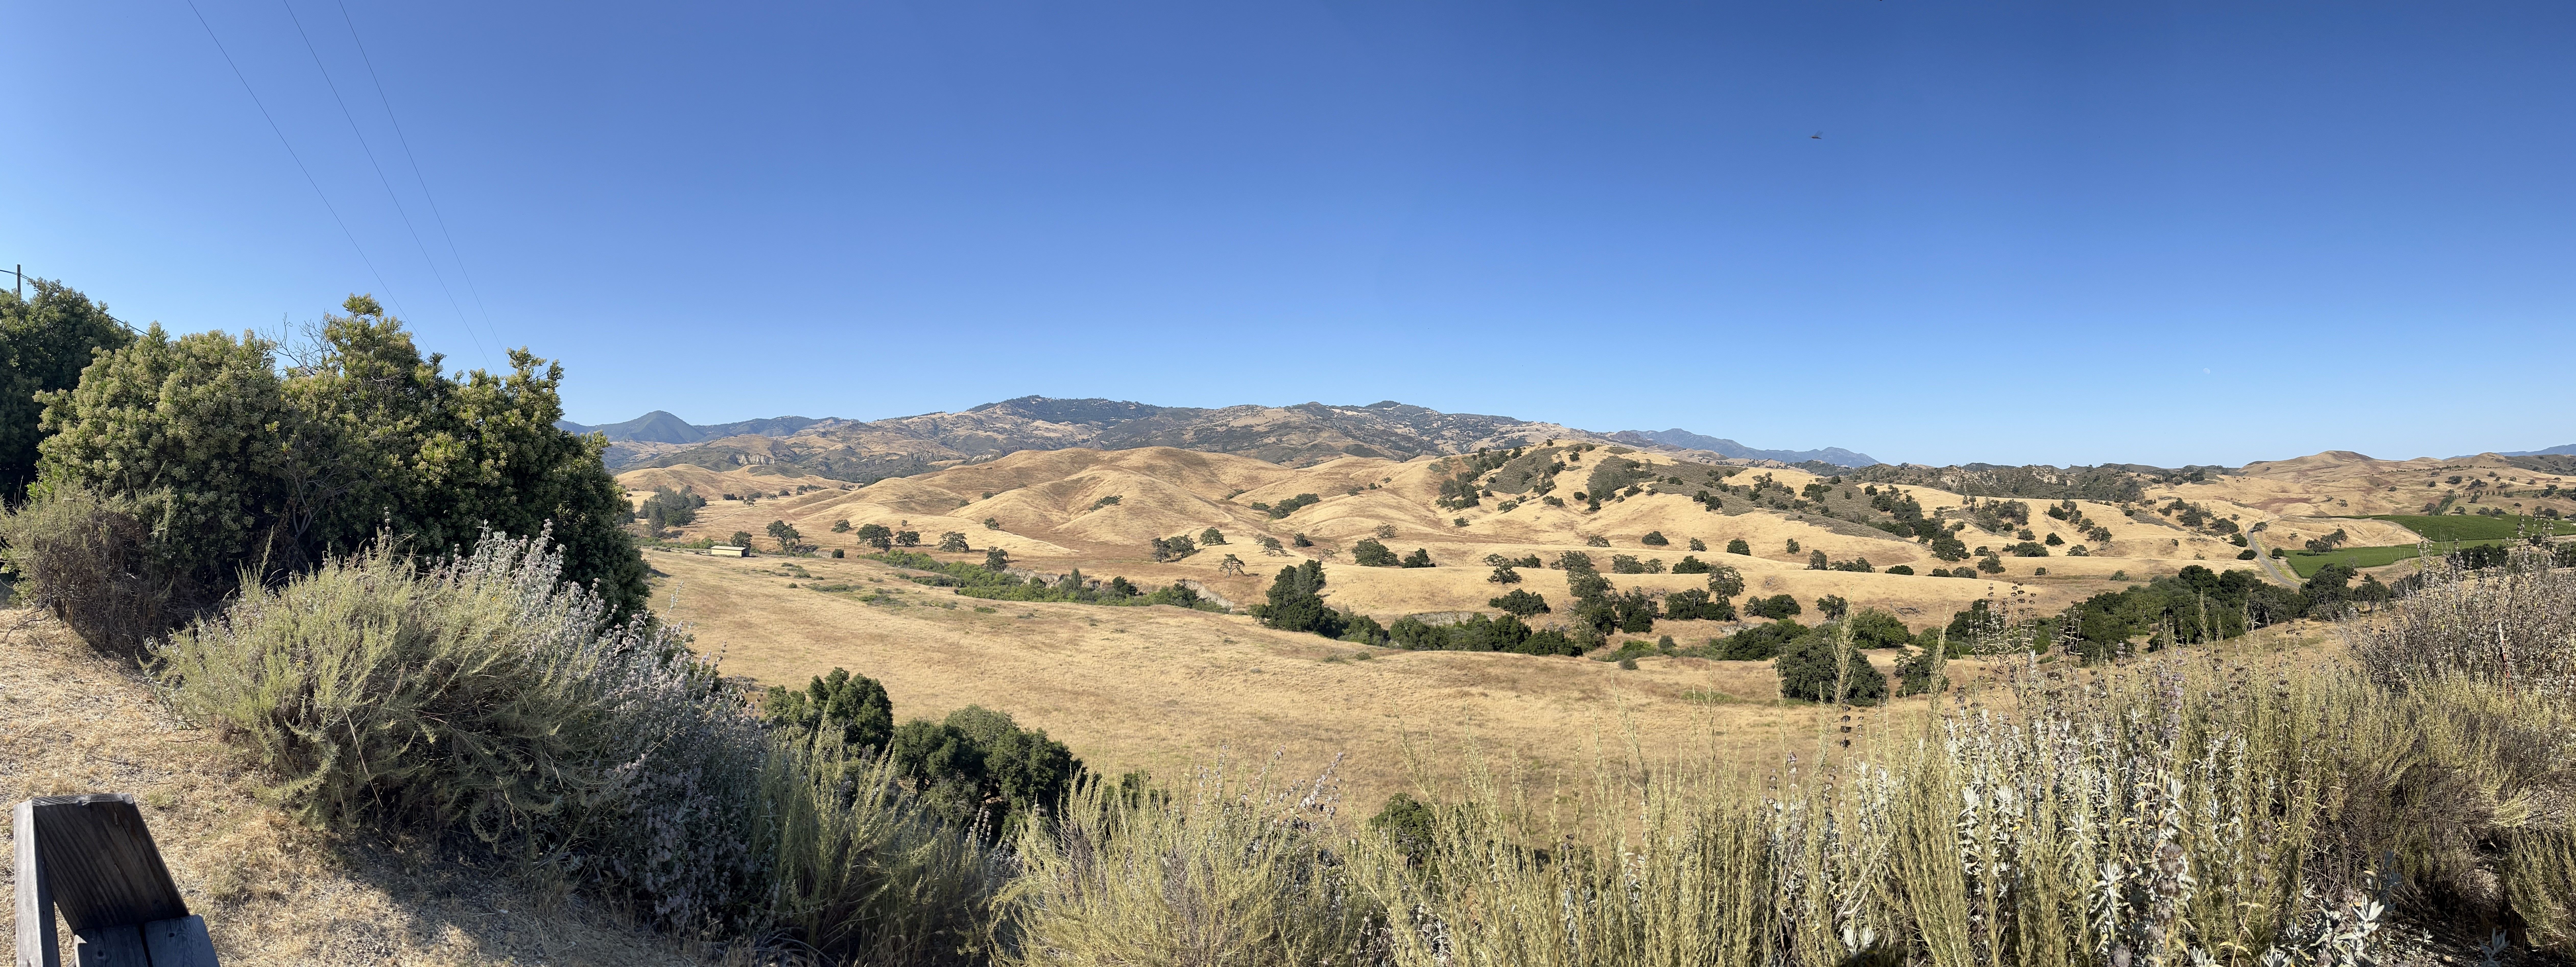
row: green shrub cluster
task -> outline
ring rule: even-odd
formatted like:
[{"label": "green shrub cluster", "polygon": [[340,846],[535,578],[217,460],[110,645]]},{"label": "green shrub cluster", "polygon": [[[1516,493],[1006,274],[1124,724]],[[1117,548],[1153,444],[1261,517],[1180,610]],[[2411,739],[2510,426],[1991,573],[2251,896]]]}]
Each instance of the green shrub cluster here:
[{"label": "green shrub cluster", "polygon": [[1542,595],[1520,589],[1516,589],[1506,594],[1490,599],[1487,604],[1510,615],[1525,618],[1544,613],[1550,613],[1551,609]]},{"label": "green shrub cluster", "polygon": [[1803,606],[1791,595],[1785,593],[1766,597],[1748,598],[1743,607],[1745,614],[1754,617],[1778,620],[1794,617],[1803,613]]},{"label": "green shrub cluster", "polygon": [[1581,644],[1556,628],[1533,628],[1509,613],[1496,619],[1477,614],[1455,624],[1433,625],[1410,616],[1399,618],[1387,627],[1387,643],[1392,647],[1408,650],[1443,650],[1574,656],[1584,652]]},{"label": "green shrub cluster", "polygon": [[[66,502],[37,516],[87,531],[85,536],[34,533],[13,524],[13,561],[27,597],[72,621],[85,614],[117,614],[110,625],[71,625],[95,646],[124,650],[226,599],[244,578],[271,583],[386,537],[425,554],[467,547],[485,532],[552,535],[570,579],[593,586],[620,620],[642,613],[647,594],[643,562],[625,525],[634,511],[599,459],[606,442],[559,430],[561,369],[521,350],[510,353],[510,372],[450,375],[371,299],[356,295],[347,301],[348,316],[327,315],[317,342],[293,368],[280,365],[275,345],[254,335],[198,334],[173,338],[156,326],[91,362],[73,388],[46,393],[32,503]],[[142,594],[112,607],[70,606],[73,598]],[[28,543],[51,543],[42,555],[23,551]],[[111,572],[118,578],[83,586],[82,580]],[[74,551],[93,555],[84,563],[62,557]]]},{"label": "green shrub cluster", "polygon": [[99,350],[116,351],[131,343],[134,335],[101,304],[95,303],[83,294],[52,280],[32,279],[33,297],[24,297],[16,286],[0,296],[0,495],[15,503],[37,475],[38,447],[46,432],[41,423],[45,394],[74,388]]},{"label": "green shrub cluster", "polygon": [[1693,588],[1674,591],[1664,596],[1661,605],[1664,617],[1674,620],[1701,620],[1732,621],[1738,617],[1730,599],[1714,596],[1706,590]]},{"label": "green shrub cluster", "polygon": [[1393,567],[1401,565],[1401,561],[1397,554],[1385,547],[1383,543],[1373,538],[1363,538],[1354,543],[1351,553],[1354,563],[1361,566],[1376,567]]},{"label": "green shrub cluster", "polygon": [[1786,619],[1743,629],[1725,637],[1711,639],[1701,651],[1703,657],[1740,661],[1769,660],[1775,658],[1788,643],[1808,635],[1812,630],[1796,621]]},{"label": "green shrub cluster", "polygon": [[908,576],[917,583],[954,588],[956,595],[986,600],[1126,606],[1169,605],[1221,613],[1227,609],[1179,583],[1148,591],[1120,575],[1103,582],[1087,578],[1077,568],[1051,581],[1038,575],[1023,579],[984,564],[941,561],[926,554],[897,550],[868,555],[870,559],[928,574]]},{"label": "green shrub cluster", "polygon": [[1320,502],[1320,497],[1312,493],[1299,493],[1274,505],[1258,502],[1248,505],[1251,509],[1265,512],[1271,519],[1283,519],[1300,509]]},{"label": "green shrub cluster", "polygon": [[1321,592],[1327,580],[1320,562],[1309,560],[1299,565],[1282,568],[1265,593],[1265,601],[1252,607],[1252,613],[1258,622],[1268,627],[1295,632],[1309,632],[1333,639],[1340,639],[1350,628],[1350,620],[1323,602]]},{"label": "green shrub cluster", "polygon": [[1828,627],[1785,643],[1775,661],[1782,697],[1854,705],[1877,705],[1887,697],[1888,688],[1886,679],[1849,637],[1847,627]]},{"label": "green shrub cluster", "polygon": [[654,534],[691,523],[696,519],[697,511],[706,505],[706,500],[689,487],[676,491],[666,487],[659,487],[636,508],[635,517],[646,524],[648,532]]},{"label": "green shrub cluster", "polygon": [[1165,562],[1181,559],[1197,552],[1197,542],[1190,536],[1185,534],[1166,538],[1154,538],[1149,541],[1149,551],[1152,561]]}]

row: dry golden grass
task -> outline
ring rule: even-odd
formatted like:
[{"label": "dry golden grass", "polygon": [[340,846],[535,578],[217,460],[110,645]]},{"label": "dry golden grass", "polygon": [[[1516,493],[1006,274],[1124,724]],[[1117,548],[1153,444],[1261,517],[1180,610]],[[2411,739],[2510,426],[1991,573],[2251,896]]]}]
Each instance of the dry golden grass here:
[{"label": "dry golden grass", "polygon": [[[1829,594],[1892,612],[1916,628],[1942,624],[1978,598],[2020,596],[2015,606],[2048,611],[2186,566],[2246,567],[2228,542],[2094,501],[2080,508],[2114,536],[2091,557],[2005,558],[2005,575],[1968,579],[1884,574],[1888,565],[1943,566],[1921,545],[1843,523],[1766,511],[1712,513],[1684,496],[1646,494],[1607,502],[1597,514],[1530,501],[1504,513],[1497,497],[1462,512],[1435,507],[1444,461],[1343,458],[1297,469],[1234,455],[1150,449],[1033,451],[855,489],[710,505],[683,536],[764,535],[771,520],[789,521],[811,542],[852,557],[794,559],[812,578],[789,577],[776,559],[728,560],[656,552],[658,603],[699,628],[701,647],[724,653],[731,673],[791,686],[837,665],[885,681],[903,717],[935,717],[969,703],[1000,708],[1051,731],[1102,770],[1147,769],[1167,775],[1215,755],[1215,742],[1283,749],[1305,761],[1351,752],[1353,786],[1366,799],[1402,788],[1404,734],[1467,735],[1545,771],[1573,765],[1632,728],[1652,746],[1709,728],[1747,757],[1780,753],[1782,737],[1812,728],[1812,706],[1779,706],[1769,664],[1647,658],[1631,673],[1591,660],[1375,650],[1258,628],[1248,618],[1181,611],[975,601],[908,584],[873,562],[835,520],[920,531],[926,547],[944,530],[965,533],[974,552],[940,558],[977,561],[997,546],[1027,571],[1125,577],[1150,587],[1189,578],[1242,607],[1258,601],[1277,569],[1315,555],[1328,561],[1327,601],[1388,621],[1404,615],[1479,610],[1504,587],[1487,582],[1483,557],[1587,551],[1606,569],[1613,553],[1678,562],[1686,553],[1743,570],[1749,595],[1789,594],[1806,604]],[[1361,568],[1348,563],[1350,546],[1385,529],[1397,553],[1423,547],[1441,566],[1430,569]],[[1175,562],[1151,562],[1146,541],[1215,527],[1229,542]],[[792,581],[891,589],[904,608],[786,586]],[[1739,624],[1662,621],[1655,631],[1692,646]],[[1617,584],[1669,591],[1702,585],[1700,576],[1668,574],[1607,575]],[[1563,572],[1523,568],[1523,587],[1569,605]],[[1881,573],[1807,570],[1809,550],[1840,560],[1865,556]],[[1631,452],[1659,474],[1702,480],[1706,466]],[[1315,493],[1322,501],[1277,521],[1250,507]],[[1267,557],[1256,540],[1303,533],[1320,546]],[[2277,515],[2203,495],[2192,498],[2251,523]],[[1927,510],[1967,504],[1958,493],[1907,488]],[[2069,525],[2033,513],[2032,530],[2091,545]],[[1760,470],[1793,489],[1818,479],[1799,470]],[[1603,454],[1597,451],[1559,480],[1569,493]],[[2013,539],[1972,529],[1960,536],[1971,546],[2012,544]],[[1722,553],[1738,537],[1755,549],[1751,557]],[[1246,562],[1244,574],[1221,573],[1227,554]],[[1669,545],[1643,546],[1646,532],[1661,531]]]},{"label": "dry golden grass", "polygon": [[[352,845],[324,840],[258,798],[256,782],[225,747],[168,719],[133,668],[98,658],[22,612],[0,612],[0,623],[20,626],[0,642],[0,802],[37,796],[120,791],[138,796],[155,840],[192,909],[205,917],[222,961],[234,967],[274,964],[687,964],[697,962],[663,941],[626,929],[576,896],[509,883],[417,844]],[[15,931],[14,907],[0,909],[0,935]]]},{"label": "dry golden grass", "polygon": [[[945,530],[965,533],[978,561],[986,547],[1001,547],[1021,566],[1050,574],[1080,567],[1086,574],[1160,583],[1182,578],[1203,582],[1239,604],[1255,600],[1278,567],[1333,548],[1325,560],[1347,562],[1351,545],[1391,527],[1386,545],[1401,552],[1424,547],[1443,567],[1426,571],[1337,568],[1332,601],[1387,620],[1409,613],[1479,610],[1500,589],[1483,582],[1486,554],[1555,556],[1565,550],[1585,550],[1603,564],[1616,552],[1675,562],[1686,554],[1739,567],[1763,594],[1791,593],[1804,601],[1831,594],[1897,614],[1918,627],[1941,621],[1979,596],[2008,594],[2015,583],[2052,609],[2123,585],[2112,574],[2138,581],[2194,563],[2236,567],[2234,545],[2175,527],[2152,513],[2126,518],[2111,504],[2083,502],[2084,512],[2115,535],[2092,557],[2006,558],[2006,574],[1990,580],[1806,570],[1807,552],[1821,549],[1832,559],[1866,558],[1879,569],[1906,563],[1921,573],[1941,564],[1915,542],[1872,532],[1856,534],[1769,511],[1711,513],[1681,495],[1647,495],[1611,502],[1595,514],[1533,502],[1498,512],[1499,498],[1460,513],[1434,507],[1441,461],[1343,458],[1299,469],[1247,458],[1163,448],[1121,451],[1028,451],[987,462],[850,490],[831,489],[756,502],[715,501],[682,536],[723,538],[742,530],[764,546],[769,522],[784,519],[821,548],[862,552],[853,536],[830,531],[836,520],[919,531],[930,544]],[[1177,562],[1152,563],[1145,550],[1150,538],[1199,533],[1212,525],[1228,536],[1229,544]],[[1302,532],[1320,545],[1285,558],[1264,557],[1255,541],[1265,534],[1285,541]],[[1323,502],[1276,521],[1248,505],[1276,502],[1299,493],[1318,493]],[[1627,455],[1689,480],[1706,467],[1641,453]],[[1613,580],[1667,590],[1695,585],[1687,576],[1630,575]],[[1525,570],[1531,588],[1562,604],[1562,578]],[[1909,488],[1926,509],[1966,503],[1959,494]],[[2043,537],[2055,525],[2071,546],[2085,537],[2036,514],[2033,528]],[[1798,470],[1764,471],[1793,488],[1817,479]],[[1229,552],[1246,561],[1246,575],[1226,576],[1218,566]],[[1962,536],[1972,545],[2007,545],[2011,538],[1972,531]],[[1742,538],[1756,551],[1750,558],[1721,554],[1728,541]],[[1665,534],[1669,546],[1645,547],[1638,539],[1651,530]],[[630,487],[670,470],[624,474]],[[1674,634],[1705,636],[1719,630],[1683,626]],[[1609,540],[1607,549],[1588,546],[1594,536]],[[1711,550],[1686,550],[1693,537]]]},{"label": "dry golden grass", "polygon": [[[2401,461],[2376,459],[2347,451],[2329,451],[2289,460],[2256,462],[2244,466],[2240,474],[2217,477],[2210,481],[2150,490],[2158,500],[2174,496],[2197,502],[2226,501],[2277,517],[2314,517],[2420,513],[2424,503],[2452,492],[2467,493],[2464,484],[2473,477],[2520,488],[2576,485],[2576,477],[2525,470],[2488,454],[2453,460],[2422,458]],[[2521,499],[2530,511],[2552,505],[2563,513],[2576,509],[2576,499],[2506,498],[2505,507]],[[2462,486],[2448,483],[2455,476],[2462,478]],[[2332,526],[2310,532],[2309,536],[2331,530]],[[2412,537],[2387,543],[2409,543]]]},{"label": "dry golden grass", "polygon": [[[1644,657],[1633,672],[1590,659],[1376,649],[1261,628],[1249,618],[1185,610],[983,601],[905,582],[894,569],[859,559],[716,558],[682,553],[652,553],[658,611],[692,626],[700,651],[721,656],[727,674],[790,687],[837,666],[876,678],[888,688],[898,718],[938,718],[969,703],[998,709],[1065,742],[1095,770],[1180,776],[1230,746],[1237,756],[1284,752],[1289,761],[1315,767],[1340,753],[1355,802],[1371,806],[1411,784],[1404,754],[1408,736],[1446,747],[1473,740],[1499,760],[1520,762],[1530,775],[1584,776],[1595,747],[1622,748],[1632,733],[1649,755],[1668,755],[1679,743],[1709,741],[1729,756],[1760,762],[1812,743],[1823,709],[1780,701],[1770,663]],[[1907,699],[1865,717],[1921,715],[1924,699]],[[855,592],[816,592],[814,584],[855,586]],[[1336,580],[1372,568],[1331,567]],[[1960,677],[1978,673],[1975,661],[1952,666]],[[862,602],[880,590],[901,604]],[[1892,672],[1893,655],[1876,653],[1877,665]],[[1691,622],[1669,624],[1678,638]]]}]

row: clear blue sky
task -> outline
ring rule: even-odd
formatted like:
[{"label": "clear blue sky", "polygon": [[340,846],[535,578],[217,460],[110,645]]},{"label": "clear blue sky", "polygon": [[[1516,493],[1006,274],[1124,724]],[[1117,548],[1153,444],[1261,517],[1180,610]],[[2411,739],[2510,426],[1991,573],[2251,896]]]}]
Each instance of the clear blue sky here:
[{"label": "clear blue sky", "polygon": [[471,367],[521,344],[568,366],[570,417],[607,423],[661,407],[700,423],[785,414],[879,417],[943,410],[1029,393],[1191,404],[1400,401],[1606,429],[1679,427],[1768,447],[1845,446],[1897,461],[2236,463],[2341,448],[2401,458],[2576,442],[2567,374],[2576,357],[2576,5],[2565,3],[1948,3],[1848,0],[1673,4],[1356,3],[400,4],[329,0],[194,0],[349,232],[310,186],[186,0],[8,3],[0,77],[14,134],[0,154],[0,260],[82,287],[131,322],[236,330],[315,318],[353,290],[388,295],[432,347]]}]

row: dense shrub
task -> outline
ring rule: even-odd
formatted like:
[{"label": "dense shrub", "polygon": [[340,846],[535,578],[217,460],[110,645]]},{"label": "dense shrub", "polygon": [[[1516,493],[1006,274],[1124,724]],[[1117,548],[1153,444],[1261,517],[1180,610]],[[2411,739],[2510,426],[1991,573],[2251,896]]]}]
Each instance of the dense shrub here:
[{"label": "dense shrub", "polygon": [[97,350],[117,350],[132,341],[133,335],[101,305],[58,282],[36,279],[33,298],[24,298],[16,288],[0,295],[0,495],[14,503],[36,474],[43,394],[74,388]]},{"label": "dense shrub", "polygon": [[1388,645],[1405,650],[1445,650],[1570,656],[1582,654],[1583,648],[1562,632],[1552,628],[1533,628],[1514,615],[1491,618],[1478,614],[1458,623],[1435,625],[1410,616],[1398,619],[1386,628]]},{"label": "dense shrub", "polygon": [[1341,638],[1349,625],[1344,617],[1322,601],[1320,593],[1327,580],[1320,562],[1309,560],[1299,565],[1283,568],[1267,589],[1265,602],[1253,606],[1252,613],[1261,624],[1280,630],[1310,632],[1329,638]]},{"label": "dense shrub", "polygon": [[1063,799],[1083,771],[1082,763],[1041,730],[1021,730],[1009,715],[972,705],[955,711],[939,723],[919,718],[895,727],[884,751],[905,783],[931,811],[952,827],[983,830],[989,835],[1004,835],[1040,815],[1060,813]]},{"label": "dense shrub", "polygon": [[1656,619],[1662,616],[1657,600],[1639,588],[1633,588],[1610,599],[1616,627],[1619,631],[1640,634],[1650,632]]},{"label": "dense shrub", "polygon": [[26,504],[0,518],[0,557],[5,557],[15,581],[17,604],[45,610],[96,648],[116,652],[130,652],[197,608],[212,605],[220,589],[175,577],[152,557],[152,531],[144,522],[84,489],[65,487],[37,495]]},{"label": "dense shrub", "polygon": [[1353,562],[1361,566],[1376,567],[1395,567],[1401,563],[1398,555],[1373,538],[1363,538],[1355,543],[1351,551]]},{"label": "dense shrub", "polygon": [[[559,430],[561,368],[520,350],[511,352],[509,373],[451,376],[369,297],[352,296],[345,316],[326,315],[317,344],[292,368],[279,365],[273,344],[255,336],[203,333],[173,338],[156,326],[87,366],[77,387],[45,395],[36,492],[88,491],[107,510],[151,523],[141,545],[118,553],[190,607],[213,605],[245,578],[271,582],[370,544],[382,534],[413,550],[434,555],[470,545],[485,529],[526,535],[548,529],[562,549],[566,577],[595,588],[619,620],[642,613],[647,593],[642,559],[624,526],[634,510],[599,458],[607,442]],[[186,608],[162,617],[183,621]]]},{"label": "dense shrub", "polygon": [[1901,697],[1944,691],[1950,686],[1947,677],[1941,670],[1947,658],[1940,650],[1928,649],[1905,655],[1897,661],[1896,672],[1898,683],[1897,695]]},{"label": "dense shrub", "polygon": [[1731,598],[1743,593],[1746,585],[1740,571],[1729,565],[1717,565],[1710,570],[1706,585],[1712,596],[1720,598]]},{"label": "dense shrub", "polygon": [[1404,557],[1399,565],[1404,568],[1431,568],[1437,566],[1428,554],[1426,549],[1418,548],[1414,552]]},{"label": "dense shrub", "polygon": [[1681,561],[1673,565],[1671,569],[1674,574],[1697,574],[1708,573],[1711,568],[1709,564],[1700,560],[1694,556],[1686,555]]},{"label": "dense shrub", "polygon": [[1666,594],[1662,604],[1665,617],[1676,620],[1706,620],[1731,621],[1736,619],[1736,613],[1731,600],[1711,596],[1707,591],[1700,589],[1684,589]]},{"label": "dense shrub", "polygon": [[1726,660],[1770,660],[1777,656],[1788,643],[1811,633],[1811,629],[1793,620],[1784,620],[1743,629],[1722,639],[1712,639],[1706,650],[1708,657]]},{"label": "dense shrub", "polygon": [[864,750],[883,749],[894,729],[891,701],[880,683],[836,667],[826,676],[815,676],[804,691],[794,691],[778,685],[768,689],[760,711],[773,729],[803,743],[818,732],[828,731],[833,739],[848,748]]},{"label": "dense shrub", "polygon": [[1907,646],[1914,642],[1914,633],[1897,617],[1885,611],[1873,608],[1864,608],[1850,616],[1847,624],[1855,646],[1864,649],[1893,648]]},{"label": "dense shrub", "polygon": [[1667,546],[1671,542],[1659,531],[1650,531],[1640,538],[1640,544],[1648,546]]},{"label": "dense shrub", "polygon": [[1752,553],[1748,542],[1740,537],[1729,541],[1726,546],[1726,553],[1750,556]]},{"label": "dense shrub", "polygon": [[1782,619],[1793,617],[1803,613],[1803,608],[1794,596],[1785,593],[1766,597],[1748,598],[1743,607],[1744,612],[1751,617]]},{"label": "dense shrub", "polygon": [[1887,696],[1887,682],[1863,652],[1853,646],[1840,629],[1830,626],[1787,643],[1775,661],[1782,697],[1857,705],[1876,705]]},{"label": "dense shrub", "polygon": [[[656,534],[668,529],[686,525],[694,521],[698,512],[707,502],[690,487],[676,491],[661,486],[637,507],[636,516],[646,524],[649,532]],[[834,531],[846,531],[848,527],[846,520],[835,523]]]},{"label": "dense shrub", "polygon": [[1506,594],[1490,599],[1486,604],[1508,614],[1524,618],[1543,613],[1550,613],[1551,609],[1542,595],[1518,588]]},{"label": "dense shrub", "polygon": [[379,825],[467,833],[499,852],[552,866],[611,892],[634,896],[657,923],[689,929],[750,921],[761,863],[746,838],[756,812],[751,794],[764,759],[760,726],[745,704],[667,628],[638,622],[612,626],[608,603],[562,578],[563,559],[542,541],[485,534],[467,556],[428,567],[379,547],[330,563],[273,589],[252,585],[230,608],[174,634],[154,664],[174,713],[253,755],[278,801],[313,826],[345,832]]}]

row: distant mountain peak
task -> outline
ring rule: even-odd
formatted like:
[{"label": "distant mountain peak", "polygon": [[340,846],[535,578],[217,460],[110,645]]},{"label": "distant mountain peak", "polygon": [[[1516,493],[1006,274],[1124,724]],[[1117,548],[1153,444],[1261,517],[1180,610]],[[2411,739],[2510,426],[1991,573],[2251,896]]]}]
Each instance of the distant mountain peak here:
[{"label": "distant mountain peak", "polygon": [[1731,459],[1766,459],[1789,463],[1819,462],[1846,467],[1864,467],[1882,462],[1867,455],[1835,447],[1801,451],[1760,449],[1749,447],[1730,439],[1716,438],[1676,428],[1660,431],[1622,431],[1609,435],[1613,439],[1636,444],[1659,445],[1712,452]]},{"label": "distant mountain peak", "polygon": [[2533,456],[2576,455],[2576,444],[2568,444],[2539,450],[2499,452],[2495,455],[2510,457]]}]

